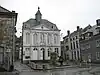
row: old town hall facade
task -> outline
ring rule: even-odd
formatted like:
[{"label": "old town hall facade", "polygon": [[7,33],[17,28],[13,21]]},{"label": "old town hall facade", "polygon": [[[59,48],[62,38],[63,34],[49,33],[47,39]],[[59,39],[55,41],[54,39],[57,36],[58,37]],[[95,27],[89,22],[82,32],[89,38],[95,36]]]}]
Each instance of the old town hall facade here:
[{"label": "old town hall facade", "polygon": [[27,21],[23,23],[22,31],[23,39],[23,61],[32,60],[49,60],[50,58],[50,52],[54,52],[58,53],[59,57],[61,53],[60,46],[60,31],[57,27],[56,25],[45,19],[42,19],[42,15],[38,6],[38,10],[36,14],[35,15],[35,19],[32,19],[32,18]]}]

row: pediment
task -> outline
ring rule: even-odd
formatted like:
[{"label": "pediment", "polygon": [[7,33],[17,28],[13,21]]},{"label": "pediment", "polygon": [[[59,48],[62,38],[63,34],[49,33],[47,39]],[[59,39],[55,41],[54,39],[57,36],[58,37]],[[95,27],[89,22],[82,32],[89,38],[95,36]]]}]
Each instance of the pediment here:
[{"label": "pediment", "polygon": [[10,11],[6,9],[1,6],[0,7],[0,12],[10,12]]},{"label": "pediment", "polygon": [[34,27],[31,29],[35,29],[44,30],[51,30],[44,25],[39,25]]}]

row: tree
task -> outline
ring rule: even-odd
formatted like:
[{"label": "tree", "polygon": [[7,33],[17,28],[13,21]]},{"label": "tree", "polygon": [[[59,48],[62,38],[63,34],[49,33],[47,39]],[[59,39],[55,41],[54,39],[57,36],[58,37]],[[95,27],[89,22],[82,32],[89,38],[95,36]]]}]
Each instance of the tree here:
[{"label": "tree", "polygon": [[57,64],[57,62],[58,54],[56,52],[51,52],[50,55],[50,64],[54,66],[58,65]]}]

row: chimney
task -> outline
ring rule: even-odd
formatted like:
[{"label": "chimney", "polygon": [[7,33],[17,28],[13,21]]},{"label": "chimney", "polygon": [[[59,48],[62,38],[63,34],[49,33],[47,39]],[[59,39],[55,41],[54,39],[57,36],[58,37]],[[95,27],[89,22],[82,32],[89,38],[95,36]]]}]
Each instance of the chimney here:
[{"label": "chimney", "polygon": [[78,27],[77,25],[77,32],[80,28],[79,25]]},{"label": "chimney", "polygon": [[70,31],[68,29],[67,33],[69,37],[70,34]]},{"label": "chimney", "polygon": [[96,20],[97,26],[100,26],[100,19],[98,19]]},{"label": "chimney", "polygon": [[14,13],[16,12],[12,10],[12,13]]}]

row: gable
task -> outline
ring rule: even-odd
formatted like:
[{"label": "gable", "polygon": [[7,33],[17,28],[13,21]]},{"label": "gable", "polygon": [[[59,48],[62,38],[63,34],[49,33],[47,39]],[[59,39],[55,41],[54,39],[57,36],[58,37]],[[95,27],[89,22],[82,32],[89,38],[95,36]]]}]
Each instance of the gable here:
[{"label": "gable", "polygon": [[10,12],[10,11],[6,9],[1,6],[0,7],[0,12]]},{"label": "gable", "polygon": [[51,30],[44,25],[39,25],[34,27],[31,29],[35,29],[44,30]]},{"label": "gable", "polygon": [[[40,29],[42,28],[38,28],[41,27],[41,25],[45,26],[44,29],[51,30],[59,30],[56,25],[47,20],[43,19],[42,18],[39,25],[36,20],[36,19],[32,19],[32,18],[27,21],[23,23],[26,23],[26,25],[31,25],[30,26],[30,28],[34,29],[35,28]],[[28,27],[29,26],[27,26],[27,27]]]}]

